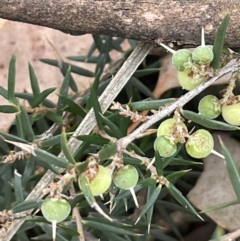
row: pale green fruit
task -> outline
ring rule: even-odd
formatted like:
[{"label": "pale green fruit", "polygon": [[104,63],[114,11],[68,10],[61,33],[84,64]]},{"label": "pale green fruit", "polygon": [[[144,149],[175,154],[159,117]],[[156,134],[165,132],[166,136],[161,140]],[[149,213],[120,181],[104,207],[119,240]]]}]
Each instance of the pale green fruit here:
[{"label": "pale green fruit", "polygon": [[208,46],[199,46],[193,50],[192,54],[192,58],[195,63],[200,64],[208,64],[213,60],[214,56],[212,49]]},{"label": "pale green fruit", "polygon": [[195,88],[202,83],[206,81],[206,77],[205,76],[193,77],[193,74],[191,70],[189,69],[187,69],[183,71],[178,71],[178,78],[179,84],[183,87],[181,88],[185,89],[189,91]]},{"label": "pale green fruit", "polygon": [[[111,184],[112,178],[110,169],[107,168],[103,166],[99,165],[98,167],[99,167],[98,171],[94,179],[90,181],[89,180],[89,179],[85,173],[81,175],[85,175],[89,185],[89,187],[93,195],[94,196],[98,196],[102,194],[108,190]],[[78,181],[80,189],[82,189],[81,187],[81,183],[80,181],[81,177],[80,175]]]},{"label": "pale green fruit", "polygon": [[127,190],[132,188],[135,187],[138,181],[139,177],[139,175],[136,168],[134,166],[130,165],[125,165],[124,167],[114,173],[113,177],[113,181],[116,186],[122,189],[123,189]]},{"label": "pale green fruit", "polygon": [[[228,123],[232,125],[239,126],[240,126],[240,102],[235,104],[229,105],[223,105],[222,108],[222,115],[224,120]],[[240,99],[240,96],[239,97]]]},{"label": "pale green fruit", "polygon": [[[159,125],[159,126],[157,130],[157,137],[161,136],[165,136],[170,137],[173,135],[174,127],[175,122],[176,122],[174,118],[170,118],[165,120]],[[187,134],[188,130],[185,124],[183,122],[181,125],[182,127],[186,132]]]},{"label": "pale green fruit", "polygon": [[63,199],[55,198],[46,198],[43,202],[41,206],[41,210],[43,215],[47,221],[51,222],[55,222],[58,223],[63,221],[69,216],[71,209],[69,202]]},{"label": "pale green fruit", "polygon": [[211,133],[203,129],[200,129],[198,130],[190,136],[186,143],[185,147],[188,154],[193,157],[196,158],[204,158],[208,156],[212,151],[214,146],[214,141],[212,136]]},{"label": "pale green fruit", "polygon": [[172,58],[172,62],[176,69],[180,71],[182,71],[186,68],[184,68],[184,64],[187,63],[192,56],[192,52],[190,50],[184,49],[179,49],[181,50],[177,50],[173,55]]},{"label": "pale green fruit", "polygon": [[204,97],[200,100],[200,101],[198,105],[198,110],[201,115],[209,119],[214,119],[218,117],[221,113],[221,104],[219,100],[216,96],[212,95],[208,95]]},{"label": "pale green fruit", "polygon": [[154,144],[154,150],[158,152],[161,157],[169,157],[175,154],[177,150],[177,148],[176,144],[172,144],[169,139],[164,136],[160,136],[156,138]]}]

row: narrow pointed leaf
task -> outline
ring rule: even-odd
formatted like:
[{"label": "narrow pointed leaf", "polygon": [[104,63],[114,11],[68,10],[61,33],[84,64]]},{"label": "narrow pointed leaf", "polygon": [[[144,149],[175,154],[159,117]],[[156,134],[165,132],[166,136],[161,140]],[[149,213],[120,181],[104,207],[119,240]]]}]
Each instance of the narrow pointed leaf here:
[{"label": "narrow pointed leaf", "polygon": [[75,163],[76,165],[76,162],[72,154],[68,145],[68,143],[65,130],[63,130],[61,134],[61,147],[64,154],[66,158],[70,163],[74,165]]},{"label": "narrow pointed leaf", "polygon": [[8,99],[8,91],[6,89],[1,86],[0,87],[0,95],[4,97],[6,99]]},{"label": "narrow pointed leaf", "polygon": [[23,187],[25,187],[25,184],[26,186],[28,180],[30,177],[34,172],[36,165],[36,158],[34,156],[30,156],[32,157],[26,161],[26,165],[24,169],[23,175],[22,182]]},{"label": "narrow pointed leaf", "polygon": [[42,202],[42,200],[25,200],[25,201],[16,205],[11,209],[13,213],[23,212],[24,211],[32,209],[36,209],[40,207]]},{"label": "narrow pointed leaf", "polygon": [[163,162],[164,158],[160,157],[159,152],[157,151],[155,151],[155,163],[156,169],[158,176],[162,176],[163,174]]},{"label": "narrow pointed leaf", "polygon": [[73,137],[79,140],[86,141],[87,141],[92,144],[103,146],[104,145],[109,144],[110,140],[100,136],[94,135],[81,135]]},{"label": "narrow pointed leaf", "polygon": [[96,77],[93,85],[91,86],[90,91],[90,97],[95,116],[97,124],[100,130],[103,130],[103,121],[101,116],[99,115],[103,113],[102,112],[100,104],[98,100],[98,92],[97,94],[99,79],[100,78]]},{"label": "narrow pointed leaf", "polygon": [[154,205],[161,191],[162,187],[162,186],[160,183],[154,190],[149,197],[145,205],[140,213],[138,217],[137,222],[142,218],[140,217],[143,217],[149,209],[151,207]]},{"label": "narrow pointed leaf", "polygon": [[76,229],[66,226],[62,224],[59,224],[58,227],[65,231],[67,233],[71,235],[72,236],[80,236],[80,234]]},{"label": "narrow pointed leaf", "polygon": [[236,195],[238,200],[239,200],[240,203],[240,177],[238,168],[236,165],[236,164],[232,158],[232,157],[229,151],[223,142],[220,136],[219,137],[220,144],[222,148],[222,152],[225,158],[225,162],[229,177],[230,180]]},{"label": "narrow pointed leaf", "polygon": [[30,142],[34,141],[35,135],[32,128],[32,124],[30,120],[30,118],[27,112],[23,106],[21,105],[20,107],[21,111],[19,115],[20,117],[21,122],[23,129],[26,139],[27,140]]},{"label": "narrow pointed leaf", "polygon": [[60,95],[59,96],[59,97],[65,105],[68,105],[68,107],[64,108],[64,110],[71,111],[71,112],[76,114],[83,118],[85,117],[87,113],[86,112],[81,106],[76,103],[71,99],[66,96]]},{"label": "narrow pointed leaf", "polygon": [[64,124],[64,121],[62,117],[57,114],[53,112],[47,111],[45,115],[46,118],[54,122],[54,123],[63,124]]},{"label": "narrow pointed leaf", "polygon": [[152,98],[155,99],[155,98],[151,90],[138,79],[135,77],[131,77],[129,81],[131,83],[138,89],[138,91],[142,93],[147,96]]},{"label": "narrow pointed leaf", "polygon": [[170,164],[168,165],[178,165],[176,166],[183,165],[203,165],[203,164],[202,162],[198,162],[187,160],[185,160],[181,158],[174,158]]},{"label": "narrow pointed leaf", "polygon": [[158,107],[168,104],[172,103],[176,100],[173,98],[167,98],[169,99],[152,100],[146,100],[135,102],[133,102],[129,103],[130,108],[134,110],[140,111],[147,110],[153,110],[151,109],[157,110],[160,108]]},{"label": "narrow pointed leaf", "polygon": [[56,156],[44,150],[37,148],[34,149],[34,150],[38,158],[39,158],[43,161],[47,162],[49,164],[60,167],[65,168],[66,168],[70,167],[70,163],[68,162],[64,159]]},{"label": "narrow pointed leaf", "polygon": [[219,27],[218,28],[214,42],[213,47],[214,58],[211,64],[211,65],[214,69],[218,69],[220,68],[221,58],[222,53],[224,44],[227,27],[230,19],[230,14],[226,14],[221,23]]},{"label": "narrow pointed leaf", "polygon": [[172,183],[168,182],[167,182],[165,186],[166,186],[170,194],[181,204],[184,208],[192,213],[198,217],[202,220],[204,220],[201,217],[196,211],[190,203],[182,194]]},{"label": "narrow pointed leaf", "polygon": [[19,142],[27,144],[28,142],[26,140],[15,135],[14,135],[0,131],[0,135],[1,135],[7,139],[8,140],[12,141]]},{"label": "narrow pointed leaf", "polygon": [[191,111],[185,110],[184,110],[180,112],[183,116],[183,117],[196,123],[200,125],[213,130],[217,130],[230,131],[239,130],[239,127],[228,124],[224,122],[213,120],[211,120],[201,115]]},{"label": "narrow pointed leaf", "polygon": [[158,68],[143,68],[145,69],[137,70],[135,71],[134,76],[137,77],[141,77],[155,73],[159,72],[160,69]]},{"label": "narrow pointed leaf", "polygon": [[[71,72],[74,73],[88,77],[94,77],[94,73],[88,70],[78,66],[74,65],[71,64]],[[57,60],[49,59],[40,59],[41,62],[54,66],[58,67],[58,65],[59,65]],[[68,70],[70,64],[65,62],[64,62],[65,63],[66,71],[67,71],[67,68]],[[64,74],[66,74],[66,72],[62,74],[66,75]]]},{"label": "narrow pointed leaf", "polygon": [[40,89],[38,83],[37,76],[36,78],[35,72],[33,66],[29,63],[28,67],[29,69],[29,73],[31,85],[32,91],[35,98],[40,94]]},{"label": "narrow pointed leaf", "polygon": [[125,226],[121,227],[119,227],[115,225],[112,224],[114,223],[98,222],[90,220],[83,219],[82,222],[82,223],[88,227],[89,227],[103,231],[107,232],[111,232],[124,235],[135,235],[137,234],[127,229],[126,228]]},{"label": "narrow pointed leaf", "polygon": [[22,175],[15,170],[14,175],[14,190],[16,201],[16,203],[20,203],[24,201],[23,191],[22,182]]},{"label": "narrow pointed leaf", "polygon": [[187,173],[193,169],[188,169],[190,170],[186,170],[176,171],[166,176],[166,179],[171,182],[175,181],[176,180]]},{"label": "narrow pointed leaf", "polygon": [[96,201],[92,193],[87,180],[85,176],[86,175],[81,175],[78,180],[80,184],[81,188],[82,191],[86,200],[91,207],[93,207],[96,202]]},{"label": "narrow pointed leaf", "polygon": [[117,145],[114,141],[114,143],[111,143],[103,146],[103,147],[99,153],[99,157],[101,161],[107,160],[108,159],[115,155],[117,152]]},{"label": "narrow pointed leaf", "polygon": [[97,48],[96,49],[96,45],[95,42],[93,42],[88,50],[86,57],[86,63],[91,56],[92,58],[92,55]]},{"label": "narrow pointed leaf", "polygon": [[[71,66],[69,66],[69,67],[62,83],[60,91],[60,95],[65,96],[67,97],[70,83],[71,71]],[[57,106],[57,110],[56,113],[60,115],[63,111],[64,103],[60,97],[58,100]]]},{"label": "narrow pointed leaf", "polygon": [[101,36],[97,35],[92,35],[92,36],[94,40],[95,46],[99,51],[101,54],[101,49],[103,44]]},{"label": "narrow pointed leaf", "polygon": [[119,139],[119,138],[123,137],[123,133],[121,133],[120,128],[108,118],[104,117],[106,116],[101,115],[101,117],[104,123],[107,125],[111,132],[113,136]]},{"label": "narrow pointed leaf", "polygon": [[[29,100],[27,101],[31,102],[36,98],[32,95],[34,94],[29,93],[25,93],[25,92],[23,93],[15,93],[16,97],[21,98],[19,99]],[[53,102],[47,99],[44,99],[42,103],[42,105],[47,107],[50,108],[55,108],[56,106]]]},{"label": "narrow pointed leaf", "polygon": [[17,106],[13,105],[0,105],[0,112],[5,113],[15,113],[19,112],[19,108]]},{"label": "narrow pointed leaf", "polygon": [[72,56],[66,57],[70,60],[81,62],[90,63],[96,64],[99,60],[99,56],[92,56],[88,58],[86,57],[88,56],[83,55],[85,56]]},{"label": "narrow pointed leaf", "polygon": [[236,200],[230,201],[216,205],[209,207],[204,210],[203,210],[199,213],[207,213],[213,211],[218,210],[234,205],[239,204],[239,202],[237,198]]},{"label": "narrow pointed leaf", "polygon": [[31,103],[31,107],[34,108],[39,106],[48,96],[56,90],[56,87],[51,87],[53,88],[49,88],[45,90],[36,96],[32,102]]},{"label": "narrow pointed leaf", "polygon": [[[60,144],[61,140],[61,134],[54,136],[47,139],[41,141],[40,145],[42,146],[40,147],[49,147],[54,146]],[[68,137],[72,135],[74,133],[66,133],[67,138]]]},{"label": "narrow pointed leaf", "polygon": [[[148,226],[148,233],[150,233],[150,226],[152,222],[153,212],[154,209],[154,205],[152,205],[148,210],[146,213],[146,218]],[[152,185],[148,187],[147,198],[147,202],[154,191],[155,189],[155,185]]]},{"label": "narrow pointed leaf", "polygon": [[15,82],[16,66],[16,55],[13,55],[10,61],[8,73],[8,98],[9,102],[13,103],[17,105],[18,103],[18,102],[15,96]]}]

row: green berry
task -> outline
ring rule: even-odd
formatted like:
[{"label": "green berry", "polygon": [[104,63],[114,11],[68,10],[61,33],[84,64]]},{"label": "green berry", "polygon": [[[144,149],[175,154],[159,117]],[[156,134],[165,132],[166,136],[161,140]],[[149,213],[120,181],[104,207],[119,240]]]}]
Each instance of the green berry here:
[{"label": "green berry", "polygon": [[207,131],[203,129],[200,129],[198,130],[190,136],[186,143],[185,147],[188,154],[194,158],[204,158],[208,156],[212,151],[214,146],[214,141],[212,135]]},{"label": "green berry", "polygon": [[[171,118],[164,120],[159,126],[157,132],[157,137],[161,136],[165,136],[170,137],[174,134],[174,125],[176,122],[177,121],[173,118]],[[188,130],[185,124],[183,123],[181,123],[181,127],[187,132],[188,132]]]},{"label": "green berry", "polygon": [[[102,194],[108,190],[111,184],[112,178],[110,169],[107,168],[103,166],[99,165],[98,167],[98,171],[96,175],[93,180],[90,181],[86,173],[85,173],[81,175],[85,175],[89,185],[89,187],[93,195],[94,196],[98,196]],[[82,189],[81,187],[81,183],[80,178],[81,180],[81,176],[80,174],[78,181],[80,189]]]},{"label": "green berry", "polygon": [[122,189],[127,190],[132,188],[135,187],[138,181],[139,177],[139,175],[136,168],[134,166],[130,165],[127,165],[122,168],[114,173],[113,177],[113,181],[116,186]]},{"label": "green berry", "polygon": [[156,138],[154,144],[154,150],[158,152],[161,157],[169,157],[173,155],[174,155],[177,150],[177,148],[176,144],[172,144],[169,139],[164,136],[160,136]]},{"label": "green berry", "polygon": [[221,113],[221,104],[219,100],[216,96],[212,95],[208,95],[204,97],[200,100],[200,101],[198,105],[198,110],[201,115],[209,119],[214,119],[218,117]]},{"label": "green berry", "polygon": [[189,91],[195,88],[202,83],[206,81],[206,77],[204,76],[202,76],[194,77],[194,75],[190,69],[187,69],[183,71],[178,71],[178,79],[179,83],[182,87],[182,88],[187,90]]},{"label": "green berry", "polygon": [[41,210],[43,215],[47,221],[51,222],[55,222],[58,223],[63,221],[69,216],[71,209],[69,202],[63,199],[55,198],[46,198],[43,202],[41,206]]},{"label": "green berry", "polygon": [[179,49],[181,50],[177,50],[173,55],[172,58],[172,62],[176,69],[180,71],[182,71],[186,68],[184,68],[184,64],[188,62],[190,58],[191,61],[192,53],[190,50],[184,49]]},{"label": "green berry", "polygon": [[193,50],[192,54],[192,58],[195,63],[200,64],[208,64],[212,61],[214,57],[212,49],[208,46],[199,46]]},{"label": "green berry", "polygon": [[[240,101],[239,103],[228,105],[224,104],[222,107],[222,115],[224,120],[228,123],[232,125],[239,126],[240,126]],[[240,96],[239,97],[240,99]]]}]

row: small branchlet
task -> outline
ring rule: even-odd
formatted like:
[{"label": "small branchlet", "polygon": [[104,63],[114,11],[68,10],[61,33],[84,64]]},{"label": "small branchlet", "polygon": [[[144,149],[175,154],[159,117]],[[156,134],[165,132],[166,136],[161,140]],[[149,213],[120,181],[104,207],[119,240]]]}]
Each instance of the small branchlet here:
[{"label": "small branchlet", "polygon": [[222,105],[225,104],[234,104],[239,102],[240,100],[236,99],[236,97],[233,92],[234,88],[235,90],[236,84],[236,83],[238,72],[233,74],[232,74],[231,78],[230,78],[228,86],[222,91],[224,92],[223,97],[220,101],[220,102]]},{"label": "small branchlet", "polygon": [[113,107],[112,105],[111,110],[118,110],[120,111],[119,114],[124,116],[126,117],[130,117],[130,119],[134,122],[140,121],[141,122],[146,122],[149,118],[150,117],[141,115],[136,111],[131,111],[128,105],[126,105],[126,109],[125,110],[119,102],[113,102]]}]

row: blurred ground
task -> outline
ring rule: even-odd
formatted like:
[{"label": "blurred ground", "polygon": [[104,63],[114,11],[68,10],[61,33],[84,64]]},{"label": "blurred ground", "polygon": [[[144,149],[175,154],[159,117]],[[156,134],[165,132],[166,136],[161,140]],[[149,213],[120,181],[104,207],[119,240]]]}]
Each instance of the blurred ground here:
[{"label": "blurred ground", "polygon": [[[68,35],[56,30],[43,27],[0,19],[0,68],[0,85],[7,89],[8,65],[13,54],[17,54],[16,75],[16,82],[15,91],[18,92],[26,91],[31,92],[28,68],[28,61],[32,64],[35,70],[36,75],[38,79],[41,90],[51,87],[59,87],[63,79],[63,77],[58,68],[42,63],[37,59],[44,58],[56,58],[56,55],[53,49],[48,42],[47,39],[54,45],[62,57],[70,55],[81,55],[87,52],[89,47],[92,43],[92,39],[91,35],[75,36]],[[0,113],[1,124],[0,129],[7,131],[14,119],[14,114],[4,114]],[[80,76],[74,76],[80,90],[84,90],[88,86],[91,81],[91,78]],[[79,65],[90,70],[94,70],[94,65],[83,63],[79,64]],[[0,98],[0,105],[8,104],[8,101],[1,97]],[[50,99],[54,101],[57,97],[55,93],[51,95]]]},{"label": "blurred ground", "polygon": [[[15,90],[16,92],[31,91],[28,69],[28,63],[30,62],[33,66],[42,92],[45,88],[60,87],[63,77],[58,68],[45,64],[39,61],[40,58],[46,58],[55,59],[57,58],[56,54],[47,39],[51,42],[63,58],[72,55],[82,55],[86,54],[93,40],[91,35],[75,36],[68,35],[56,30],[44,27],[0,19],[0,81],[0,85],[7,89],[8,68],[10,60],[13,54],[17,54],[16,75],[16,83]],[[0,117],[1,123],[0,130],[7,131],[14,119],[14,114],[4,114],[0,113]],[[79,91],[83,91],[88,87],[92,80],[92,78],[76,75],[73,74],[74,78],[77,83]],[[96,70],[94,64],[80,63],[74,62],[74,64],[92,71]],[[0,96],[0,105],[8,104],[7,100]],[[111,57],[116,58],[120,57],[121,53],[113,52]],[[57,98],[56,93],[58,90],[49,97],[54,102]],[[128,47],[127,41],[124,47]]]}]

